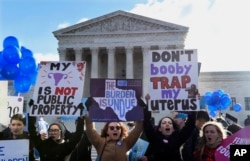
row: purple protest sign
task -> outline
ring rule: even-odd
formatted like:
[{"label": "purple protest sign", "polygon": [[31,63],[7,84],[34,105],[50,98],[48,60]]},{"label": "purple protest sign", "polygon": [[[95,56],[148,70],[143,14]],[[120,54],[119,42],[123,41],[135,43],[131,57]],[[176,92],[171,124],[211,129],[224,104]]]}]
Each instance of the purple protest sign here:
[{"label": "purple protest sign", "polygon": [[230,145],[249,145],[250,143],[250,135],[249,130],[250,132],[250,126],[247,126],[242,129],[228,137],[222,141],[222,143],[217,149],[215,153],[215,156],[216,160],[221,161],[229,161],[230,159]]},{"label": "purple protest sign", "polygon": [[142,79],[91,79],[90,86],[91,92],[91,96],[94,100],[89,110],[91,120],[97,122],[120,121],[134,121],[143,119],[143,108],[137,104],[137,100],[141,98],[142,92]]}]

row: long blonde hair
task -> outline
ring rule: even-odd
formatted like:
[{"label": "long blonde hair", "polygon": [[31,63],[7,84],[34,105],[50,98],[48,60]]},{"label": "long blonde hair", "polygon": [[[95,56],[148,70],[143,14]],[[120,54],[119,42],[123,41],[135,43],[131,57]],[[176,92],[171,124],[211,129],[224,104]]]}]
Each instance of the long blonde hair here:
[{"label": "long blonde hair", "polygon": [[200,131],[200,137],[198,143],[195,148],[196,155],[198,155],[200,159],[201,159],[204,149],[207,144],[207,142],[204,134],[205,132],[206,127],[209,126],[213,126],[215,127],[217,132],[218,132],[220,138],[218,140],[214,145],[210,146],[210,148],[214,148],[218,146],[220,143],[221,145],[222,140],[226,138],[227,136],[226,129],[224,129],[223,125],[219,122],[213,121],[209,121],[205,123],[202,127]]}]

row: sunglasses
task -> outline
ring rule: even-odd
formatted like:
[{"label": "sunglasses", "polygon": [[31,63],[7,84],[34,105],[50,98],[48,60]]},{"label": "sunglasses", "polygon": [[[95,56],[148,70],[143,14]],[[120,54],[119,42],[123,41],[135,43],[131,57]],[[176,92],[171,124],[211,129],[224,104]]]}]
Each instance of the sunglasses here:
[{"label": "sunglasses", "polygon": [[119,126],[109,126],[109,129],[113,131],[113,130],[117,129],[115,130],[120,130],[122,128]]}]

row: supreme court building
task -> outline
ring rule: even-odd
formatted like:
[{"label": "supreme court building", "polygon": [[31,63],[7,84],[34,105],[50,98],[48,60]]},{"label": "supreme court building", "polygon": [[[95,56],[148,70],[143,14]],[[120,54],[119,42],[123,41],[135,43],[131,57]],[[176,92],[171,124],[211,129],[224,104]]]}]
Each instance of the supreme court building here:
[{"label": "supreme court building", "polygon": [[[188,31],[188,27],[183,26],[150,18],[119,10],[72,26],[52,32],[58,41],[58,49],[60,61],[86,61],[87,63],[84,88],[84,97],[90,96],[89,86],[90,82],[90,78],[115,78],[138,79],[143,79],[143,97],[147,94],[148,82],[147,70],[149,64],[147,60],[147,55],[149,50],[185,49],[185,44],[184,44]],[[217,89],[222,89],[233,97],[233,103],[241,103],[243,107],[242,111],[239,113],[234,112],[231,108],[224,112],[239,118],[239,122],[242,126],[244,120],[250,113],[250,91],[249,87],[250,76],[250,72],[210,72],[206,73],[200,73],[199,78],[199,90],[201,95],[208,91],[214,91]],[[153,115],[156,119],[157,122],[161,117],[166,115],[166,113],[155,112]]]},{"label": "supreme court building", "polygon": [[[145,96],[147,89],[147,71],[149,63],[148,64],[147,57],[148,51],[152,49],[184,49],[184,41],[188,32],[188,28],[186,27],[134,14],[122,11],[117,11],[112,13],[98,17],[66,28],[53,32],[54,36],[58,39],[58,48],[60,61],[66,60],[71,61],[79,61],[83,60],[87,62],[85,85],[85,87],[89,87],[89,78],[115,78],[138,79],[143,79],[143,95]],[[89,88],[84,88],[84,95],[89,97]]]}]

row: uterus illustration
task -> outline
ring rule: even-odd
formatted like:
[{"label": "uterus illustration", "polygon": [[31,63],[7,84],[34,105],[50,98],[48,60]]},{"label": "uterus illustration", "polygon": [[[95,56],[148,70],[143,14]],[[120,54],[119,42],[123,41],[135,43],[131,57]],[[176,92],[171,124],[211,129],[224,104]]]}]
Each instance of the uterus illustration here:
[{"label": "uterus illustration", "polygon": [[48,78],[53,79],[54,79],[55,83],[55,86],[57,86],[59,82],[63,79],[67,79],[68,77],[68,75],[63,73],[48,73]]}]

